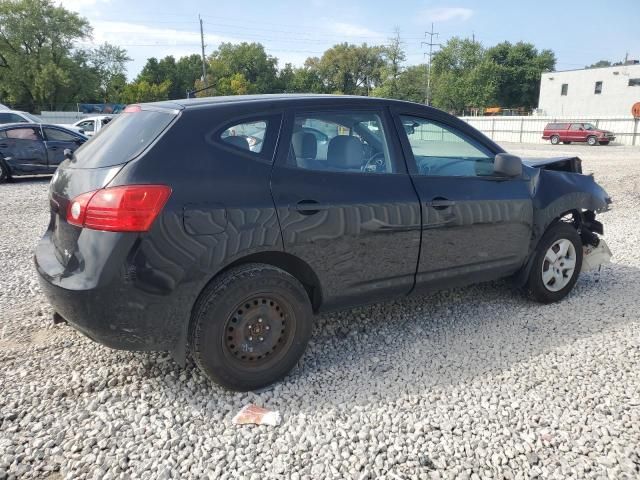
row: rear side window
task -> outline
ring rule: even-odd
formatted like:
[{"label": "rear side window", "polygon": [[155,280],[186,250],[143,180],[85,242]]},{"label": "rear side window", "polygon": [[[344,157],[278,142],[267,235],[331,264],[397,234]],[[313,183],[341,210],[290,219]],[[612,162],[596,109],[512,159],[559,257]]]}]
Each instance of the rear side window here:
[{"label": "rear side window", "polygon": [[224,143],[238,149],[257,153],[261,153],[263,148],[268,125],[267,120],[259,120],[246,123],[240,123],[226,128],[220,135],[220,140]]},{"label": "rear side window", "polygon": [[79,139],[79,137],[69,133],[60,130],[49,128],[45,128],[44,131],[48,141],[54,141],[73,142]]},{"label": "rear side window", "polygon": [[30,127],[28,128],[17,128],[6,131],[7,137],[9,138],[25,140],[40,140],[40,137],[36,129]]},{"label": "rear side window", "polygon": [[162,132],[177,115],[171,111],[154,111],[137,109],[131,112],[124,112],[111,122],[108,129],[102,130],[75,152],[73,162],[75,168],[96,168],[113,166],[128,162],[142,153]]}]

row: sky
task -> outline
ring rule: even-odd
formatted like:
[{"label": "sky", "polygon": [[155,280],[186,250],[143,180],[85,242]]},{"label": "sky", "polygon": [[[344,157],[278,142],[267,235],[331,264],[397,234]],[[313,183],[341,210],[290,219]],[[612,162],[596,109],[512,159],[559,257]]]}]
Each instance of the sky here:
[{"label": "sky", "polygon": [[324,50],[339,42],[385,44],[398,27],[407,55],[407,65],[424,63],[425,34],[434,22],[435,42],[444,43],[452,36],[473,37],[487,47],[506,40],[531,42],[539,49],[553,49],[557,58],[557,70],[582,68],[601,59],[622,60],[628,54],[629,58],[640,59],[640,0],[583,0],[579,2],[503,0],[471,0],[449,1],[415,0],[262,0],[181,0],[52,0],[71,10],[76,11],[89,20],[93,28],[93,38],[83,43],[81,47],[93,47],[106,41],[125,48],[132,60],[127,66],[130,80],[138,74],[149,57],[161,58],[167,55],[182,56],[201,52],[198,15],[202,15],[207,55],[222,42],[258,42],[264,45],[267,53],[278,58],[280,67],[289,62],[300,67],[308,56],[320,56]]}]

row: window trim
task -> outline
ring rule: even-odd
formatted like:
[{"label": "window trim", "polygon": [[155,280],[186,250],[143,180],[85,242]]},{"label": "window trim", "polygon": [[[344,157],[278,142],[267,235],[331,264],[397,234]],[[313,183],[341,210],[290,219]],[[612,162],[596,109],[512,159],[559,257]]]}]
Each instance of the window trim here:
[{"label": "window trim", "polygon": [[[384,106],[374,106],[358,105],[352,106],[348,104],[344,106],[326,106],[314,105],[293,107],[286,112],[284,125],[279,143],[276,162],[278,167],[318,174],[363,175],[407,175],[407,171],[400,142],[397,137],[393,118],[388,108]],[[306,169],[291,165],[287,162],[296,115],[324,115],[333,113],[338,114],[344,114],[348,112],[369,113],[377,115],[382,122],[382,126],[394,171],[390,172],[373,172]]]},{"label": "window trim", "polygon": [[[276,149],[281,131],[282,120],[283,112],[269,112],[265,111],[263,114],[252,112],[252,114],[235,117],[225,120],[224,124],[219,124],[211,131],[205,135],[205,141],[209,144],[237,155],[271,164],[274,163]],[[260,152],[241,149],[223,141],[221,136],[224,131],[234,126],[245,123],[256,123],[262,121],[266,122],[265,137],[263,143],[263,147]]]}]

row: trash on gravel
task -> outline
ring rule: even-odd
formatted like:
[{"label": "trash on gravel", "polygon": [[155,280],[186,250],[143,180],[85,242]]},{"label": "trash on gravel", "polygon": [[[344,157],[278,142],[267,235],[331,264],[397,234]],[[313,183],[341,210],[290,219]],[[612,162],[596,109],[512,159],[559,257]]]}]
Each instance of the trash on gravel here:
[{"label": "trash on gravel", "polygon": [[248,404],[241,409],[234,417],[232,420],[232,424],[241,425],[252,424],[261,425],[278,426],[281,422],[281,417],[279,412],[266,409],[252,404]]},{"label": "trash on gravel", "polygon": [[605,241],[601,239],[597,247],[589,245],[583,247],[583,257],[582,270],[585,271],[598,269],[603,264],[610,263],[612,254],[608,246]]}]

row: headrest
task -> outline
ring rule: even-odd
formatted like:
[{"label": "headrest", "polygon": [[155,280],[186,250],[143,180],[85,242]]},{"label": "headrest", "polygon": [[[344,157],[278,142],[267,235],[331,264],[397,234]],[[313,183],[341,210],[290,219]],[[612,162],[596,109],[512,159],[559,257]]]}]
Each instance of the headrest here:
[{"label": "headrest", "polygon": [[229,144],[240,148],[246,150],[250,150],[249,143],[246,137],[242,136],[235,136],[231,135],[223,138],[224,142]]},{"label": "headrest", "polygon": [[338,135],[331,140],[328,146],[327,156],[327,160],[329,167],[333,168],[349,170],[359,169],[362,167],[363,155],[364,153],[361,141],[357,137],[342,135]]},{"label": "headrest", "polygon": [[317,142],[315,137],[312,133],[300,131],[293,134],[292,139],[292,143],[296,157],[304,159],[311,159],[315,160],[317,155]]}]

